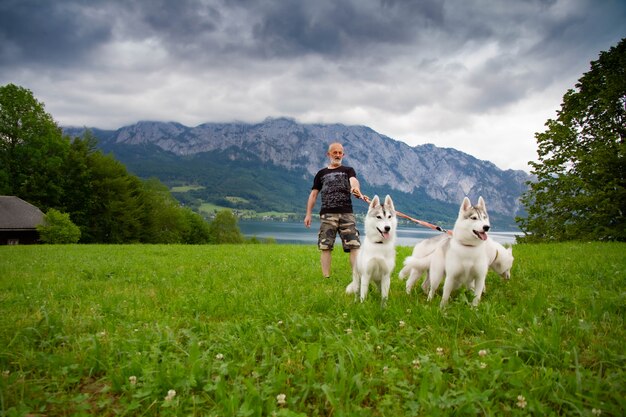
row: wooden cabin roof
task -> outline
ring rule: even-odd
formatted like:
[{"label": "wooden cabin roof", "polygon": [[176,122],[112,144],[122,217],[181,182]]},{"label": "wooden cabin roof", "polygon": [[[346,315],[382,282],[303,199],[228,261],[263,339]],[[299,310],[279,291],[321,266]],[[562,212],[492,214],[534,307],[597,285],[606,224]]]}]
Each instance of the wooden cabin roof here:
[{"label": "wooden cabin roof", "polygon": [[37,207],[15,196],[0,196],[0,230],[23,230],[34,229],[43,222],[44,213]]}]

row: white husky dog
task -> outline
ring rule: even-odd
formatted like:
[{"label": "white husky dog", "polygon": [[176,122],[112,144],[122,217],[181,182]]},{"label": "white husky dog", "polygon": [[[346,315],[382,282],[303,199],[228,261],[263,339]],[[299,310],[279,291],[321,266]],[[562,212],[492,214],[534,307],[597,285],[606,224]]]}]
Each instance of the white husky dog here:
[{"label": "white husky dog", "polygon": [[396,212],[391,197],[387,195],[382,205],[377,195],[372,199],[364,222],[366,235],[358,254],[356,263],[353,267],[353,280],[346,288],[346,294],[360,294],[360,301],[364,301],[367,295],[370,281],[374,281],[379,287],[382,299],[381,304],[385,305],[388,298],[391,280],[390,276],[395,266],[396,249],[395,249],[397,222]]},{"label": "white husky dog", "polygon": [[431,259],[429,272],[430,286],[428,301],[432,299],[445,273],[445,279],[440,307],[445,307],[452,291],[463,285],[474,288],[474,298],[472,304],[477,306],[481,298],[490,261],[486,243],[490,226],[489,218],[483,198],[479,197],[477,206],[472,206],[469,198],[465,197],[460,207],[459,214],[454,226],[452,238],[436,248]]},{"label": "white husky dog", "polygon": [[[451,237],[444,234],[435,237],[420,241],[414,248],[412,255],[404,259],[403,267],[399,274],[399,278],[403,279],[409,276],[406,285],[406,293],[410,293],[416,281],[425,273],[427,274],[422,284],[422,288],[425,293],[428,293],[430,286],[430,280],[428,274],[432,256],[438,246],[445,244]],[[506,247],[489,237],[485,243],[487,246],[488,257],[490,261],[489,268],[506,280],[510,279],[510,273],[514,259],[512,252],[512,248]],[[486,285],[483,291],[486,292]]]}]

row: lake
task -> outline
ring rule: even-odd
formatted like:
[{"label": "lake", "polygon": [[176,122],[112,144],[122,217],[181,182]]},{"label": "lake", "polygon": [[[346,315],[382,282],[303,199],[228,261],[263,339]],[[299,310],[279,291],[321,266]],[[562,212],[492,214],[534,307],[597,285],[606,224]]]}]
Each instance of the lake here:
[{"label": "lake", "polygon": [[[319,222],[314,222],[308,230],[302,222],[283,222],[261,221],[239,221],[238,225],[243,235],[247,238],[256,237],[260,239],[274,238],[277,243],[292,244],[316,244],[319,227]],[[398,227],[397,238],[397,245],[402,246],[413,246],[420,241],[437,235],[442,233],[419,226],[403,226]],[[489,232],[489,235],[496,241],[502,244],[515,244],[515,235],[521,235],[521,231],[511,232],[501,231],[503,232]],[[338,237],[336,244],[340,244]],[[362,231],[360,226],[359,230]]]}]

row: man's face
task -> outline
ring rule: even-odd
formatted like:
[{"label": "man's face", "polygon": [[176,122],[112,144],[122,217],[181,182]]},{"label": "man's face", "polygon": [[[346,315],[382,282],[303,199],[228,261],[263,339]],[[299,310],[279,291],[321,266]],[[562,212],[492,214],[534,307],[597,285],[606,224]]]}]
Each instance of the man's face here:
[{"label": "man's face", "polygon": [[330,149],[327,153],[328,157],[330,158],[331,166],[337,166],[341,165],[341,162],[344,155],[342,146],[334,146],[330,148]]}]

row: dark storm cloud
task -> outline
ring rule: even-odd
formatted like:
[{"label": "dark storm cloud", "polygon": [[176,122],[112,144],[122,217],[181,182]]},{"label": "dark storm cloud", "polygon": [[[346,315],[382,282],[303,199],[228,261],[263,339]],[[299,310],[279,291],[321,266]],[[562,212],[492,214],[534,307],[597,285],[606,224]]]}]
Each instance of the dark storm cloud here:
[{"label": "dark storm cloud", "polygon": [[433,24],[438,24],[442,17],[441,3],[423,1],[424,8],[415,8],[416,2],[384,1],[380,3],[372,2],[339,2],[331,1],[303,2],[297,1],[275,2],[272,7],[262,11],[260,22],[253,27],[253,34],[267,55],[288,56],[312,53],[331,56],[362,54],[379,51],[379,46],[397,45],[407,44],[414,40],[418,28]]},{"label": "dark storm cloud", "polygon": [[0,4],[0,66],[17,66],[25,64],[66,65],[70,66],[82,57],[91,47],[108,41],[111,36],[111,30],[107,23],[85,15],[79,2],[74,3],[68,2],[21,0],[2,0]]},{"label": "dark storm cloud", "polygon": [[69,67],[80,65],[90,58],[95,51],[111,42],[123,40],[138,41],[154,38],[173,51],[183,50],[188,46],[199,47],[203,40],[215,32],[221,14],[214,6],[201,1],[188,0],[172,1],[165,0],[151,1],[103,1],[77,0],[55,1],[17,0],[2,0],[0,4],[0,65],[7,66],[34,65],[63,66]]},{"label": "dark storm cloud", "polygon": [[[412,54],[422,59],[432,59],[462,49],[472,42],[485,42],[496,38],[503,48],[514,46],[524,26],[531,26],[544,41],[536,44],[536,52],[550,48],[550,42],[562,48],[562,42],[579,41],[587,30],[602,30],[594,26],[577,31],[582,15],[549,20],[543,16],[555,2],[551,1],[480,2],[457,2],[432,0],[412,1],[407,0],[353,1],[318,0],[254,1],[197,0],[103,1],[70,0],[62,1],[6,0],[0,3],[0,56],[4,65],[37,63],[53,65],[79,63],[100,47],[114,40],[142,41],[152,39],[170,55],[189,62],[219,61],[221,56],[238,56],[240,60],[257,59],[291,58],[313,54],[332,60],[343,59],[392,59],[397,54]],[[602,2],[596,8],[610,7]]]},{"label": "dark storm cloud", "polygon": [[317,54],[333,58],[382,52],[381,46],[399,46],[412,43],[420,29],[443,25],[443,2],[433,0],[417,2],[384,0],[371,2],[358,0],[341,2],[328,0],[306,1],[294,0],[270,2],[258,1],[231,2],[218,0],[208,1],[193,0],[173,1],[164,0],[142,1],[92,1],[74,0],[45,2],[30,0],[8,0],[0,3],[0,38],[3,42],[0,52],[4,64],[43,63],[54,65],[69,61],[80,62],[95,49],[110,41],[123,38],[135,41],[154,39],[171,54],[185,59],[202,61],[206,57],[215,57],[222,53],[262,58],[291,57],[309,54]]},{"label": "dark storm cloud", "polygon": [[182,0],[178,1],[162,0],[153,0],[149,2],[136,1],[127,6],[117,5],[115,12],[118,22],[120,38],[128,37],[135,40],[155,39],[174,56],[185,56],[190,51],[196,54],[203,55],[209,52],[214,53],[219,50],[220,39],[219,34],[223,27],[229,24],[220,10],[223,6],[217,1]]},{"label": "dark storm cloud", "polygon": [[158,35],[162,34],[169,38],[178,42],[194,42],[196,34],[211,33],[217,29],[218,22],[221,18],[221,14],[217,8],[209,4],[191,0],[182,0],[176,1],[160,0],[151,2],[149,7],[145,7],[145,3],[138,2],[134,3],[132,9],[139,17],[152,31],[152,35]]}]

